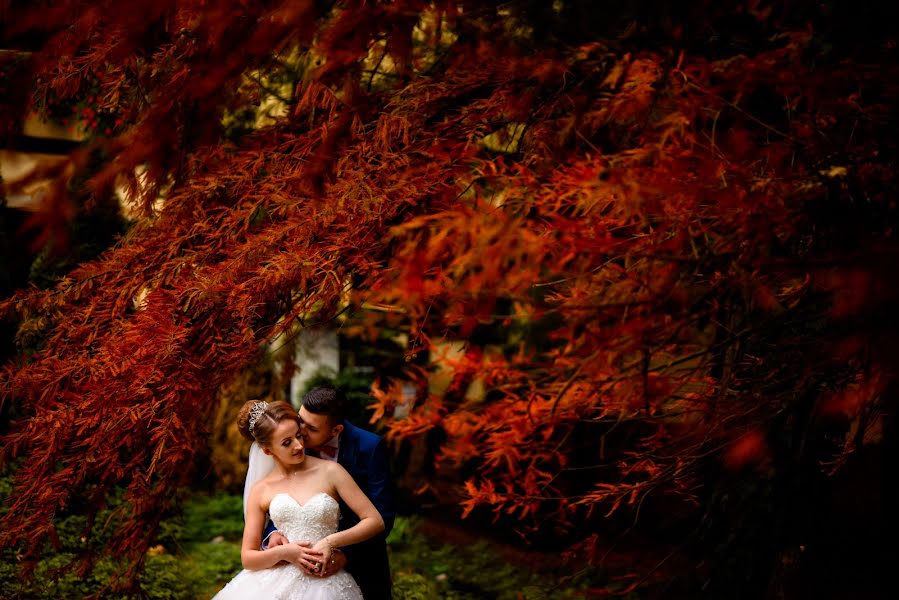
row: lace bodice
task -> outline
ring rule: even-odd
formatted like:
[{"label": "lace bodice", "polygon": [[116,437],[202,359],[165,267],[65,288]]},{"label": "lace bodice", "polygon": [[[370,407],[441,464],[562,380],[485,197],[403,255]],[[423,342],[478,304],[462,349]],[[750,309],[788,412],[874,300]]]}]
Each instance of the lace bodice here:
[{"label": "lace bodice", "polygon": [[338,526],[340,512],[338,503],[333,497],[324,492],[319,492],[311,497],[302,505],[287,493],[278,493],[272,498],[269,509],[270,516],[278,530],[292,542],[304,540],[315,542],[336,531]]},{"label": "lace bodice", "polygon": [[[342,569],[324,578],[307,574],[301,567],[292,563],[283,563],[272,568],[256,570],[241,570],[212,600],[364,600],[361,591],[351,575]],[[337,530],[340,511],[338,502],[324,491],[311,496],[303,505],[287,493],[278,493],[272,499],[269,506],[269,514],[279,531],[292,542],[306,540],[315,542]]]}]

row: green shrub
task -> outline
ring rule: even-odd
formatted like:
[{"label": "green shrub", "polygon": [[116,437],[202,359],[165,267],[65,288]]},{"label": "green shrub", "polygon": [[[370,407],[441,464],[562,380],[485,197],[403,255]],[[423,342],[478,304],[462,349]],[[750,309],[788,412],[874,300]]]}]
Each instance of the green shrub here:
[{"label": "green shrub", "polygon": [[243,533],[243,501],[241,496],[219,492],[211,496],[201,495],[193,495],[187,498],[183,506],[183,532],[179,533],[181,543],[202,542],[207,542],[220,535],[228,540],[241,540]]},{"label": "green shrub", "polygon": [[439,598],[437,587],[434,582],[422,574],[414,573],[394,573],[393,580],[393,594],[394,600],[435,600]]},{"label": "green shrub", "polygon": [[[153,543],[154,549],[146,558],[145,567],[140,577],[141,597],[150,599],[189,600],[209,597],[241,569],[239,543],[243,528],[242,499],[238,496],[219,494],[211,496],[194,494],[188,497],[182,506],[182,511],[164,520]],[[127,595],[110,591],[110,585],[124,568],[122,562],[112,557],[101,558],[87,574],[79,575],[69,567],[87,549],[99,550],[115,532],[115,521],[105,530],[94,531],[91,540],[83,539],[87,521],[82,514],[59,514],[53,521],[60,541],[58,549],[46,544],[34,570],[33,579],[23,580],[16,548],[4,548],[0,553],[0,598],[13,600],[76,599],[99,593],[106,600],[126,600]],[[8,510],[6,499],[11,490],[11,478],[8,473],[0,474],[0,515]],[[110,506],[98,513],[97,523],[105,523],[112,511],[121,504],[121,497],[108,499]],[[222,536],[231,542],[211,543],[216,536]]]},{"label": "green shrub", "polygon": [[[32,579],[22,580],[14,563],[5,563],[0,566],[0,597],[5,599],[42,600],[65,598],[77,599],[102,592],[101,597],[110,600],[124,600],[130,597],[123,593],[115,593],[108,589],[112,580],[122,567],[119,562],[111,559],[100,560],[89,573],[83,576],[66,567],[76,558],[75,554],[61,552],[46,555],[37,563]],[[190,572],[190,563],[171,555],[148,556],[145,568],[140,580],[145,599],[192,599],[197,597],[195,581]]]}]

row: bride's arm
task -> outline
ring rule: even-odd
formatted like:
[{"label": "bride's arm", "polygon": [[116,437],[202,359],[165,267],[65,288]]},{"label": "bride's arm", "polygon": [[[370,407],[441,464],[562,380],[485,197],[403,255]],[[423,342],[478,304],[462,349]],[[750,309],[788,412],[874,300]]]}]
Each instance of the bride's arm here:
[{"label": "bride's arm", "polygon": [[345,469],[336,462],[330,462],[329,467],[329,476],[338,494],[360,520],[356,525],[348,529],[331,534],[315,544],[314,549],[323,551],[324,560],[327,564],[332,549],[338,547],[354,544],[367,540],[384,531],[385,527],[383,519],[378,511]]},{"label": "bride's arm", "polygon": [[252,570],[266,569],[274,566],[283,560],[292,562],[298,560],[302,548],[295,544],[286,544],[260,551],[261,533],[265,524],[265,509],[262,504],[263,490],[261,485],[255,485],[250,493],[246,508],[246,517],[241,549],[241,560],[244,568]]}]

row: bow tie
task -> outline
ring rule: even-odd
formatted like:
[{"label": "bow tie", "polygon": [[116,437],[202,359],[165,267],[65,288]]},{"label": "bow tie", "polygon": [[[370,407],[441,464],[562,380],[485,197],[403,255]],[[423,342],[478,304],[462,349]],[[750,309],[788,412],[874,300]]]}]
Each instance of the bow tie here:
[{"label": "bow tie", "polygon": [[336,460],[338,452],[338,448],[330,445],[326,445],[318,448],[318,454],[320,458],[327,459]]}]

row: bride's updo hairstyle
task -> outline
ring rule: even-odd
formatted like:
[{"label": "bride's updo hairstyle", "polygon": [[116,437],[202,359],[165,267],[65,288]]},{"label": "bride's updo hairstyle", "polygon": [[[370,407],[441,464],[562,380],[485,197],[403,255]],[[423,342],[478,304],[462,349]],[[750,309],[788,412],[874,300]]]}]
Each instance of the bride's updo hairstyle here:
[{"label": "bride's updo hairstyle", "polygon": [[254,441],[263,446],[269,445],[274,430],[281,421],[292,419],[299,425],[299,419],[296,412],[290,404],[283,401],[265,402],[250,400],[244,404],[238,414],[237,421],[238,429],[242,436],[252,442]]}]

